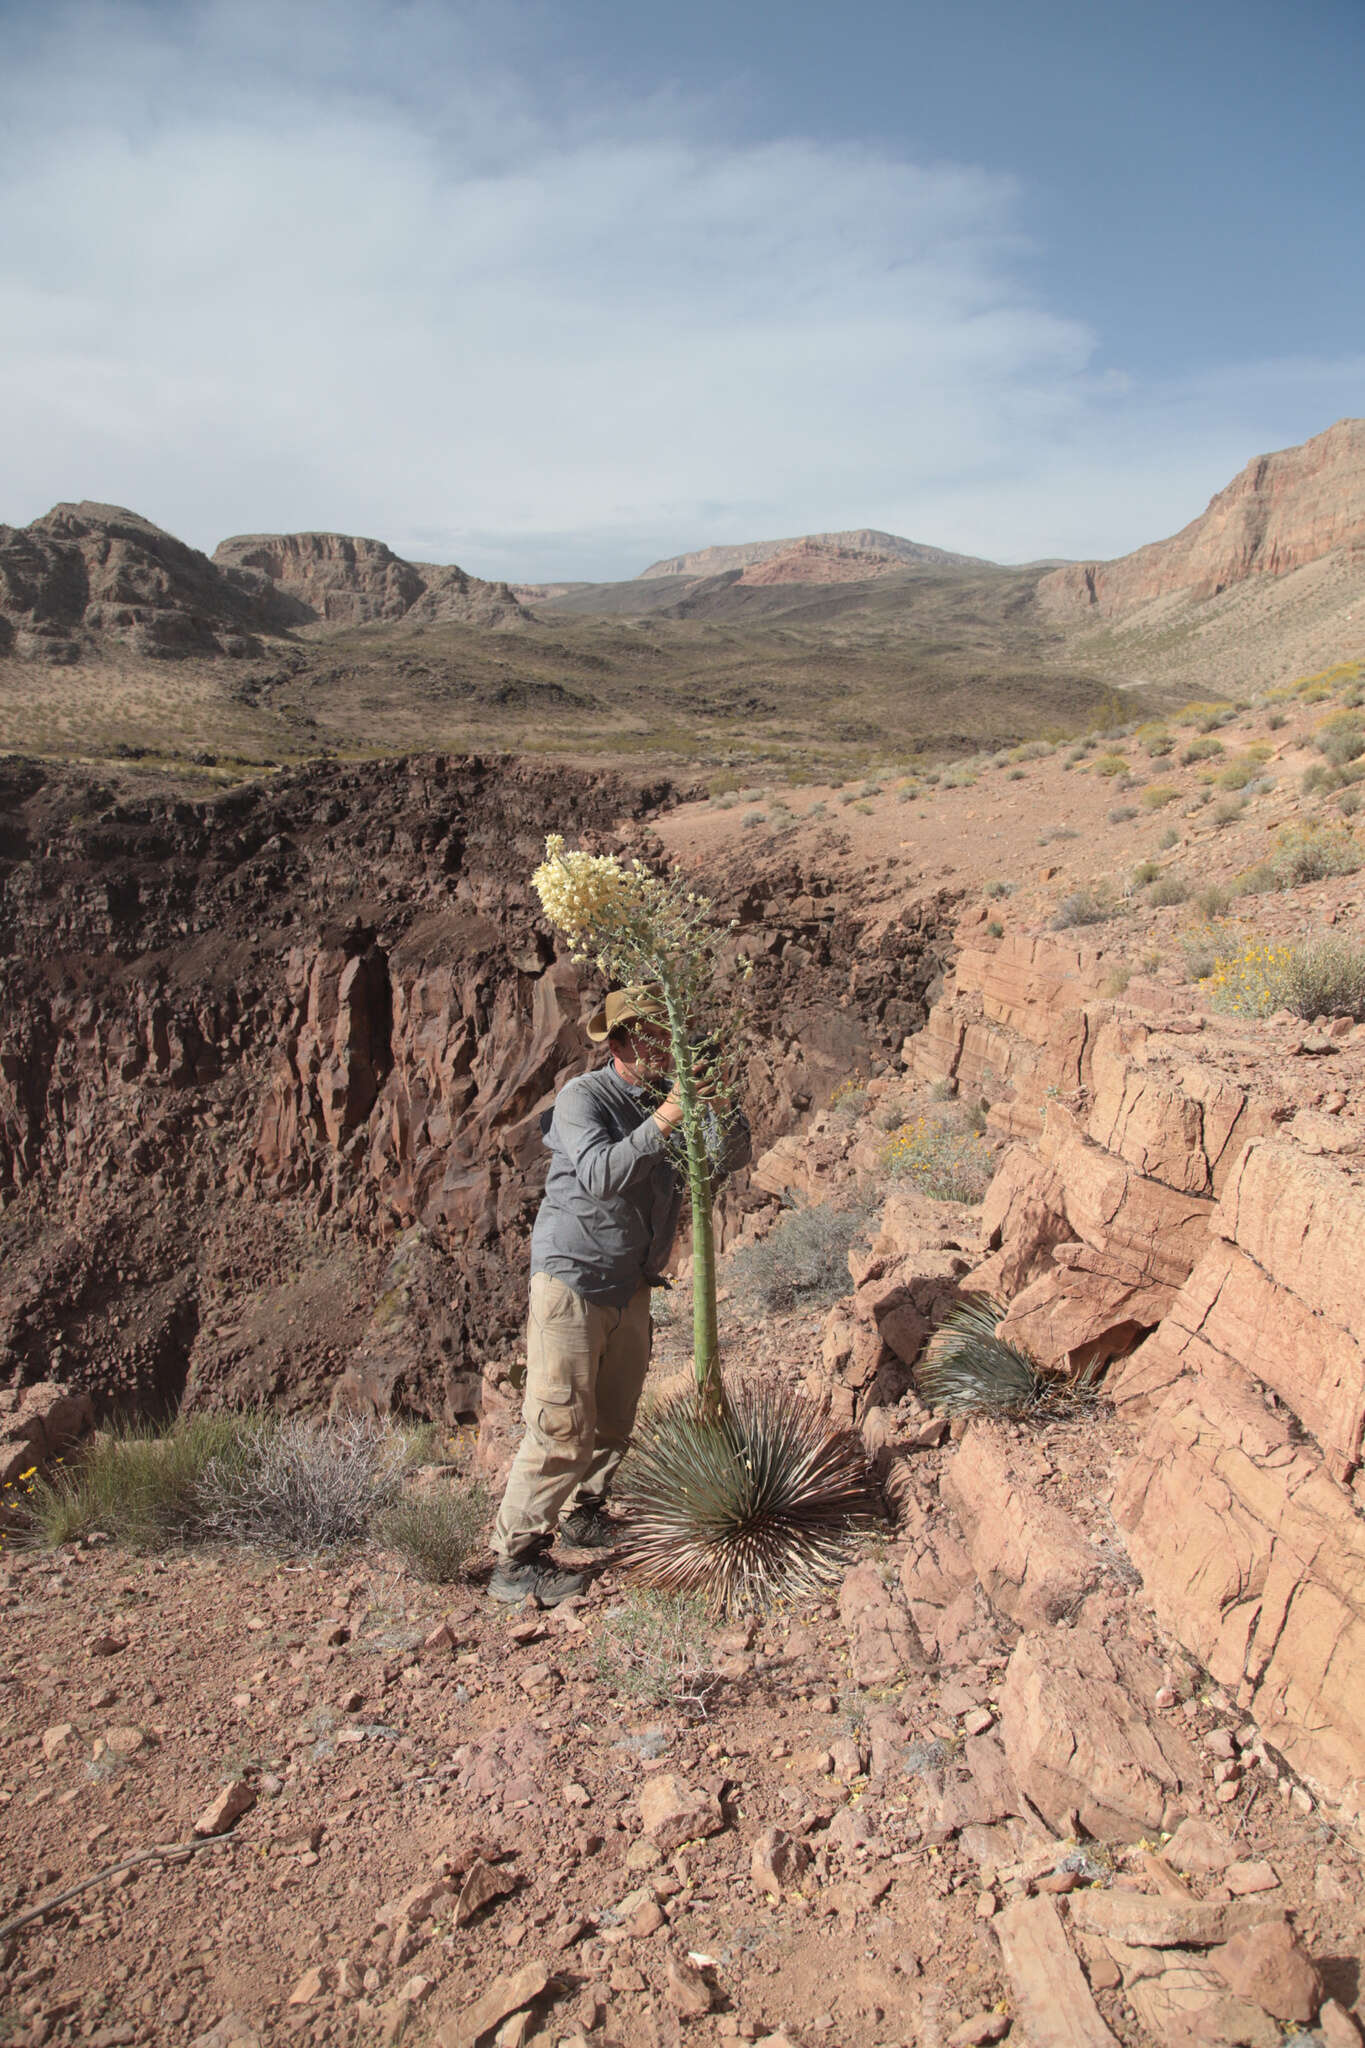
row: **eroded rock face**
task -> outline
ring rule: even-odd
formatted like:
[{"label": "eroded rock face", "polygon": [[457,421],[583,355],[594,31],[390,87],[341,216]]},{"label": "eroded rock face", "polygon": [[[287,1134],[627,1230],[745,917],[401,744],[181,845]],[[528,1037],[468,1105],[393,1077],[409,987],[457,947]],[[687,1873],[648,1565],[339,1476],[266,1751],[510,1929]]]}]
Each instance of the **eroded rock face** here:
[{"label": "eroded rock face", "polygon": [[[483,757],[432,757],[359,769],[318,766],[206,803],[119,799],[86,779],[10,762],[0,774],[0,994],[8,1024],[0,1074],[0,1201],[9,1204],[10,1263],[0,1321],[0,1378],[61,1378],[108,1404],[163,1407],[181,1397],[323,1406],[354,1367],[357,1398],[451,1418],[469,1412],[470,1383],[515,1340],[524,1312],[526,1238],[544,1177],[540,1118],[560,1082],[594,1056],[582,1031],[597,985],[557,951],[528,886],[548,829],[601,845],[655,853],[644,822],[668,787]],[[737,925],[725,971],[743,972],[754,1035],[745,1092],[760,1145],[852,1070],[888,1055],[917,1014],[942,959],[944,907],[931,896],[874,933],[788,857],[771,875],[746,862],[707,880]],[[404,1275],[386,1274],[400,1237],[418,1231],[426,1248]],[[381,1300],[405,1307],[377,1321]]]},{"label": "eroded rock face", "polygon": [[[1119,1470],[1114,1510],[1160,1620],[1239,1699],[1287,1761],[1351,1819],[1365,1813],[1365,1747],[1356,1704],[1365,1681],[1365,1330],[1357,1281],[1365,1251],[1365,1130],[1349,1109],[1365,1034],[1345,1023],[1336,1037],[1341,1116],[1306,1114],[1296,1038],[1263,1025],[1264,1058],[1251,1064],[1232,1024],[1180,1011],[1181,990],[1103,999],[1093,958],[1064,939],[1018,938],[991,949],[969,935],[926,1031],[905,1046],[905,1062],[921,1080],[951,1080],[992,1097],[987,1121],[1014,1139],[982,1211],[985,1257],[960,1283],[1008,1300],[1000,1332],[1055,1369],[1109,1363],[1106,1388],[1135,1431]],[[1030,1570],[1044,1571],[1052,1525],[1011,1472],[984,1479],[969,1438],[943,1485],[967,1536],[974,1573],[996,1604],[1026,1620]],[[922,1542],[908,1569],[907,1592],[945,1614],[962,1595],[952,1550]],[[1040,1768],[1047,1774],[1045,1711],[1037,1710]],[[1015,1729],[1025,1720],[1022,1682],[1013,1687]],[[1035,1672],[1029,1686],[1036,1706],[1047,1687]]]},{"label": "eroded rock face", "polygon": [[499,626],[519,623],[526,615],[508,586],[471,577],[457,566],[416,565],[398,557],[380,540],[340,534],[307,532],[303,533],[234,536],[215,548],[212,562],[230,572],[249,572],[295,603],[301,617],[347,625],[409,617]]},{"label": "eroded rock face", "polygon": [[1041,579],[1038,595],[1042,608],[1060,615],[1119,613],[1146,601],[1172,595],[1204,600],[1254,575],[1282,575],[1333,552],[1365,549],[1365,421],[1346,419],[1302,445],[1253,459],[1210,503],[1205,512],[1169,540],[1148,545],[1114,562],[1069,565]]},{"label": "eroded rock face", "polygon": [[60,505],[22,530],[0,525],[0,655],[11,653],[61,663],[77,660],[86,646],[110,638],[150,656],[245,654],[257,651],[259,633],[281,632],[304,616],[297,605],[262,580],[219,565],[125,508],[83,502]]}]

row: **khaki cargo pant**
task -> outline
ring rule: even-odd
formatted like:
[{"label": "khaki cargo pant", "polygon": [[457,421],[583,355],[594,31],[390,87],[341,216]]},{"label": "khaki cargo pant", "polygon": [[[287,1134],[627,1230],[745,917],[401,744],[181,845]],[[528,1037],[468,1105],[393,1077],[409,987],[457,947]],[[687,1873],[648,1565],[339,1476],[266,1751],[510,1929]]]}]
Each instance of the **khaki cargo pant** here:
[{"label": "khaki cargo pant", "polygon": [[498,1556],[517,1557],[542,1545],[554,1533],[562,1513],[601,1504],[627,1448],[651,1353],[650,1287],[642,1286],[622,1310],[591,1303],[554,1275],[536,1273],[531,1281],[527,1339],[528,1363],[523,1405],[525,1433],[514,1460],[493,1530],[492,1547]]}]

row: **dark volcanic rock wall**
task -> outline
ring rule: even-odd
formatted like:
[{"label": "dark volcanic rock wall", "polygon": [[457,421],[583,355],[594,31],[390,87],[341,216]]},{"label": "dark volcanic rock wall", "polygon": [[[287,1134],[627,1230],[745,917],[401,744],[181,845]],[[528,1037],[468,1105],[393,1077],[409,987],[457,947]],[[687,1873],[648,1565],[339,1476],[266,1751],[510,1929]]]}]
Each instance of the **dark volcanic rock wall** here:
[{"label": "dark volcanic rock wall", "polygon": [[[405,1286],[423,1299],[423,1353],[390,1388],[420,1410],[452,1412],[451,1386],[509,1344],[522,1315],[526,1238],[543,1177],[538,1114],[589,1052],[580,1027],[595,989],[556,949],[528,887],[547,829],[613,846],[622,820],[627,840],[649,851],[648,815],[671,796],[667,787],[500,758],[424,757],[397,764],[311,768],[207,802],[121,799],[90,780],[13,761],[0,764],[0,1235],[7,1280],[0,1306],[0,1378],[62,1376],[111,1403],[265,1399],[303,1406],[325,1399],[362,1345],[395,1241],[404,1231]],[[889,1054],[918,1020],[940,963],[942,904],[926,900],[876,931],[795,864],[757,875],[750,860],[740,874],[706,878],[738,925],[732,952],[751,956],[749,1106],[761,1139],[773,1135],[845,1073]]]}]

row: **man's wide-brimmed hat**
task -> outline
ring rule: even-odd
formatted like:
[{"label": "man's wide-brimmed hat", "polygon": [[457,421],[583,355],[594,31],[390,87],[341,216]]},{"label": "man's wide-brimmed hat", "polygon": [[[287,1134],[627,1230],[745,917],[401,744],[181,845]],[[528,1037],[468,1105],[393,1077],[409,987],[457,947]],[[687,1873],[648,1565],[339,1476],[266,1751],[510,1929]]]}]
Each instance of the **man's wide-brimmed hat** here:
[{"label": "man's wide-brimmed hat", "polygon": [[587,1034],[594,1043],[604,1043],[612,1031],[640,1021],[667,1027],[667,1015],[659,983],[627,986],[609,993],[588,1022]]}]

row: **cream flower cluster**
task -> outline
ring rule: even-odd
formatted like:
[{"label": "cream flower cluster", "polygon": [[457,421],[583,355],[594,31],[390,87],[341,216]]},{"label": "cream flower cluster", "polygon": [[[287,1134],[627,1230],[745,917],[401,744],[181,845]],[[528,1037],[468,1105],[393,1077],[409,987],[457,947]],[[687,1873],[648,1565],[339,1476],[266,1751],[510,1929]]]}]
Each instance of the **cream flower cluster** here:
[{"label": "cream flower cluster", "polygon": [[594,856],[580,850],[566,853],[563,835],[553,834],[546,837],[546,861],[536,868],[531,878],[547,919],[567,936],[576,951],[640,907],[642,877],[624,868],[615,856]]}]

